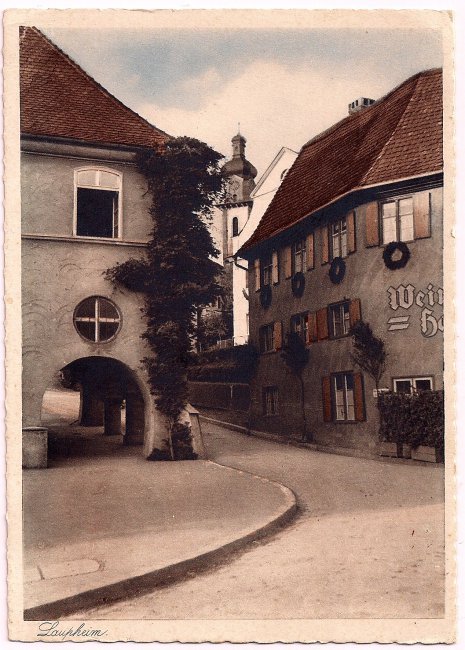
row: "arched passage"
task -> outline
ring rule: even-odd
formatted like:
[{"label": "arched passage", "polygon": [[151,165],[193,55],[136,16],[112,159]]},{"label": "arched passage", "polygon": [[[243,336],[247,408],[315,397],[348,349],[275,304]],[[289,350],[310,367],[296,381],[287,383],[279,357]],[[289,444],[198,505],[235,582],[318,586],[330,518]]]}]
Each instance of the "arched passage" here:
[{"label": "arched passage", "polygon": [[144,441],[145,423],[145,411],[143,395],[133,372],[123,363],[113,358],[92,356],[78,359],[64,366],[60,372],[62,386],[45,392],[42,408],[42,423],[48,426],[56,432],[60,429],[61,433],[66,432],[68,436],[85,434],[85,429],[94,431],[96,435],[119,437],[117,441],[125,445],[142,445]]}]

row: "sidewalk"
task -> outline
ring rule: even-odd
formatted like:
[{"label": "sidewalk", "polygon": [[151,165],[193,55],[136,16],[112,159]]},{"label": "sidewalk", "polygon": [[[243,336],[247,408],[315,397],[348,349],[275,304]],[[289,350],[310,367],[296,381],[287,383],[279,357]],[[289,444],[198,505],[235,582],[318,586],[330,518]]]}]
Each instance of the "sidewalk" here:
[{"label": "sidewalk", "polygon": [[47,470],[27,470],[23,473],[24,525],[24,604],[26,620],[53,619],[93,606],[145,591],[180,578],[225,556],[231,551],[269,532],[291,518],[297,508],[293,492],[278,483],[208,461],[147,462],[138,447],[120,447],[109,437],[106,442],[100,438],[96,447],[98,454],[55,460]]}]

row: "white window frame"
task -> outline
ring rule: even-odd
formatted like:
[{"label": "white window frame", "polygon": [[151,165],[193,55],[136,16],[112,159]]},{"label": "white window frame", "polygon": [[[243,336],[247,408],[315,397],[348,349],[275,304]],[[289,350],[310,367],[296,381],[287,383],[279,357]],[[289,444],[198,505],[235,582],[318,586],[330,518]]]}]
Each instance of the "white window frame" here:
[{"label": "white window frame", "polygon": [[331,256],[331,261],[336,257],[344,258],[348,256],[348,235],[347,220],[345,217],[330,224]]},{"label": "white window frame", "polygon": [[264,286],[269,285],[270,287],[273,283],[273,255],[271,251],[269,255],[265,256],[261,259],[261,285]]},{"label": "white window frame", "polygon": [[[329,305],[329,337],[333,339],[341,338],[349,335],[350,328],[350,301],[346,300],[335,304]],[[342,333],[336,333],[336,312],[339,312],[340,321],[342,325]]]},{"label": "white window frame", "polygon": [[292,276],[299,272],[304,273],[306,270],[306,240],[307,239],[303,238],[296,241],[292,244]]},{"label": "white window frame", "polygon": [[[407,195],[405,196],[397,197],[384,200],[380,204],[381,241],[383,246],[385,246],[393,241],[411,242],[415,240],[414,221],[414,208],[413,195]],[[393,203],[395,207],[395,216],[389,219],[395,219],[395,239],[385,237],[385,218],[383,212],[384,206],[391,203]],[[402,234],[402,216],[409,216],[411,223],[411,237],[404,237]],[[403,215],[400,214],[400,202],[411,200],[411,212],[408,212]]]},{"label": "white window frame", "polygon": [[[122,179],[122,173],[111,168],[99,166],[86,166],[74,170],[74,199],[73,222],[73,236],[82,239],[101,239],[107,241],[113,240],[117,241],[122,239],[122,229],[123,225],[122,204],[123,206],[122,197],[123,188]],[[77,202],[78,188],[112,191],[118,193],[118,219],[117,221],[118,235],[109,238],[105,237],[78,235],[77,232],[78,219],[77,210]],[[118,178],[118,188],[101,185],[101,172],[109,173]],[[97,184],[87,184],[78,182],[79,175],[83,172],[93,172],[96,174]]]},{"label": "white window frame", "polygon": [[433,376],[411,376],[409,377],[399,377],[393,378],[393,391],[397,393],[398,392],[397,387],[397,382],[403,382],[410,381],[410,393],[407,394],[412,394],[417,391],[416,382],[419,381],[430,381],[430,390],[434,390]]},{"label": "white window frame", "polygon": [[[342,372],[331,375],[332,382],[332,388],[334,408],[334,421],[339,422],[355,422],[355,378],[353,372]],[[342,378],[343,382],[343,387],[341,391],[337,389],[337,378]],[[352,378],[352,388],[348,388],[347,383],[347,378],[350,374]]]}]

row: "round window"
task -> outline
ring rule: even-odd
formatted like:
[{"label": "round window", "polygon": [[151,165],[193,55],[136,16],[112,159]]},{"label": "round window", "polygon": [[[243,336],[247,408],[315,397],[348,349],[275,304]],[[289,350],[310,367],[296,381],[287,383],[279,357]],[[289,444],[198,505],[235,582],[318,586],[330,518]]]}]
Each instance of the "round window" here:
[{"label": "round window", "polygon": [[85,339],[96,343],[108,341],[115,337],[120,327],[121,317],[115,304],[108,299],[98,296],[94,296],[85,299],[76,307],[73,318],[74,325],[78,333]]}]

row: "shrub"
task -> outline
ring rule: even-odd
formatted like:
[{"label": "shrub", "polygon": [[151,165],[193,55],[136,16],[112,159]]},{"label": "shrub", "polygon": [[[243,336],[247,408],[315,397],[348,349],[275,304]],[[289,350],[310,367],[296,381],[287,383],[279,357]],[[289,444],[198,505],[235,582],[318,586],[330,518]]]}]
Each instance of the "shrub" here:
[{"label": "shrub", "polygon": [[194,381],[219,382],[241,382],[248,383],[252,377],[256,369],[259,355],[257,349],[250,344],[219,349],[212,349],[199,354],[191,360],[191,364],[189,368],[188,375],[189,380]]}]

